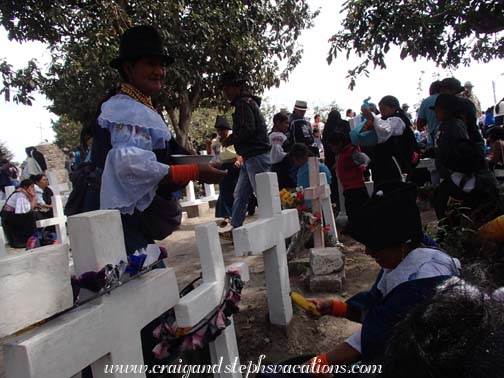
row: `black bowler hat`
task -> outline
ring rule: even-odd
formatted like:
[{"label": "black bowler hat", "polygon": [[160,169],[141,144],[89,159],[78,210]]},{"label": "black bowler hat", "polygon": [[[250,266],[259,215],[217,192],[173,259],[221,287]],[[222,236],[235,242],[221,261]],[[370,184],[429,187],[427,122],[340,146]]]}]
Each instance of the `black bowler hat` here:
[{"label": "black bowler hat", "polygon": [[163,47],[162,39],[158,31],[154,27],[146,25],[131,27],[125,31],[121,37],[119,52],[119,56],[110,62],[110,66],[116,69],[120,68],[123,62],[129,59],[133,59],[148,56],[153,56],[162,58],[164,64],[168,65],[174,62],[174,57],[167,52]]},{"label": "black bowler hat", "polygon": [[432,110],[435,110],[435,108],[439,108],[449,112],[452,114],[458,109],[459,105],[459,99],[457,96],[448,94],[439,94],[437,98],[436,99],[434,106],[432,106],[428,107]]},{"label": "black bowler hat", "polygon": [[421,242],[423,238],[423,232],[420,214],[416,202],[417,194],[416,187],[413,183],[393,182],[389,182],[378,187],[368,202],[367,202],[352,216],[351,221],[348,226],[349,235],[354,239],[360,242],[370,249],[375,251],[379,251],[389,247],[394,247],[406,243],[411,243],[415,244]]},{"label": "black bowler hat", "polygon": [[221,75],[220,79],[220,83],[221,87],[237,85],[235,86],[243,86],[247,81],[243,76],[238,73],[234,71],[229,71]]},{"label": "black bowler hat", "polygon": [[218,116],[216,117],[215,128],[217,129],[221,129],[232,130],[232,128],[229,123],[227,119],[223,116]]},{"label": "black bowler hat", "polygon": [[449,78],[446,78],[442,80],[440,84],[440,88],[441,90],[445,89],[457,93],[457,94],[462,92],[466,89],[462,86],[460,81],[453,77]]}]

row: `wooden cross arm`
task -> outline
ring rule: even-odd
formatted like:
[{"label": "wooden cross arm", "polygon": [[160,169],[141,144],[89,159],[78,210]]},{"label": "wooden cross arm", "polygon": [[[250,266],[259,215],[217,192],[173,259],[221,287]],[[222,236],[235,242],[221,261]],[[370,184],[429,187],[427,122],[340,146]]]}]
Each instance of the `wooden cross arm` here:
[{"label": "wooden cross arm", "polygon": [[282,211],[282,216],[283,236],[287,238],[292,236],[300,231],[300,226],[298,212],[296,209],[288,209]]},{"label": "wooden cross arm", "polygon": [[111,295],[102,297],[104,302],[94,301],[77,308],[4,344],[4,362],[8,377],[63,378],[73,376],[86,367],[105,356],[109,356],[110,364],[143,364],[141,349],[136,343],[140,344],[140,332],[143,327],[168,309],[175,306],[179,299],[178,288],[174,269],[168,268],[154,270],[136,279],[113,291]]},{"label": "wooden cross arm", "polygon": [[245,256],[250,253],[254,255],[262,254],[262,252],[275,246],[278,242],[278,237],[277,222],[273,217],[268,219],[260,219],[252,223],[233,229],[233,239],[235,254],[237,256]]},{"label": "wooden cross arm", "polygon": [[236,256],[245,256],[249,254],[256,255],[261,254],[265,251],[275,246],[280,242],[279,237],[283,239],[290,237],[300,230],[298,214],[296,209],[283,210],[280,214],[276,214],[274,218],[260,219],[254,222],[235,229],[233,229],[233,239]]},{"label": "wooden cross arm", "polygon": [[429,170],[429,171],[436,170],[435,160],[431,158],[427,158],[425,159],[420,159],[420,161],[418,165],[417,166],[418,169],[423,168],[425,168]]},{"label": "wooden cross arm", "polygon": [[[175,307],[175,314],[178,327],[191,327],[197,325],[211,311],[219,305],[221,301],[224,288],[224,276],[220,281],[204,283],[183,297]],[[247,262],[238,262],[226,268],[226,272],[231,269],[239,271],[243,281],[249,281],[249,274]]]},{"label": "wooden cross arm", "polygon": [[67,221],[67,217],[65,215],[64,217],[56,218],[44,219],[36,221],[36,224],[37,228],[43,228],[51,226],[53,226],[65,223]]},{"label": "wooden cross arm", "polygon": [[[58,373],[63,377],[71,377],[96,360],[98,356],[105,355],[110,352],[111,337],[107,337],[102,320],[104,307],[100,305],[86,304],[76,310],[66,314],[19,337],[14,342],[9,342],[4,345],[4,358],[7,377],[35,377],[47,378],[53,376],[51,365],[58,360]],[[95,334],[103,334],[101,342],[97,342]],[[73,340],[79,340],[79,347],[70,345]]]},{"label": "wooden cross arm", "polygon": [[71,307],[73,303],[73,298],[70,279],[68,244],[40,247],[34,253],[27,253],[3,256],[0,266],[0,309],[2,315],[0,319],[0,338],[4,337]]},{"label": "wooden cross arm", "polygon": [[312,187],[304,189],[303,194],[304,192],[304,198],[307,200],[321,199],[326,198],[326,190],[327,186],[325,185],[321,185],[317,187]]}]

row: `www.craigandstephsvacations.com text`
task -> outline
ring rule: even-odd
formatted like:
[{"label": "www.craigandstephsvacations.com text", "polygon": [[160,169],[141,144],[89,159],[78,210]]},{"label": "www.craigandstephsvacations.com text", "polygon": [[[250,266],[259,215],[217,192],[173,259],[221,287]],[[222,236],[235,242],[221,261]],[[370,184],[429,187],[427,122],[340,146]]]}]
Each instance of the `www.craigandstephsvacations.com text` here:
[{"label": "www.craigandstephsvacations.com text", "polygon": [[262,354],[257,362],[250,361],[246,364],[241,364],[237,357],[232,363],[224,364],[224,360],[221,356],[219,363],[206,365],[194,364],[184,364],[182,358],[172,365],[156,365],[152,366],[142,365],[105,365],[105,373],[108,374],[175,374],[180,375],[184,378],[188,378],[193,374],[216,374],[223,373],[227,374],[240,373],[246,378],[251,374],[256,374],[260,373],[265,374],[339,374],[380,374],[382,370],[382,365],[337,365],[319,366],[314,362],[308,364],[298,365],[267,365],[262,362],[267,357]]}]

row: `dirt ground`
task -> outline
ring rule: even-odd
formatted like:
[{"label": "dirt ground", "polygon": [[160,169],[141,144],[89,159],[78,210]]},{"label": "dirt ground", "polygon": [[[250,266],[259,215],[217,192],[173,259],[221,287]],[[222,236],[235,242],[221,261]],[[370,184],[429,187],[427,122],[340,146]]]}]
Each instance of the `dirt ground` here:
[{"label": "dirt ground", "polygon": [[[346,320],[326,317],[317,320],[310,318],[301,310],[294,305],[294,316],[287,330],[272,326],[268,320],[268,310],[262,256],[250,256],[245,258],[249,264],[250,280],[243,289],[239,312],[234,318],[241,362],[257,361],[262,354],[266,355],[266,362],[277,362],[296,356],[327,351],[337,343],[343,340],[359,329],[359,325]],[[358,292],[370,288],[379,272],[379,267],[372,259],[364,254],[363,246],[340,234],[340,241],[345,245],[346,265],[346,281],[343,292],[338,295],[326,293],[310,293],[304,284],[308,251],[294,259],[302,263],[291,262],[289,266],[291,289],[302,293],[306,296],[333,297],[345,300]],[[199,275],[200,269],[199,257],[196,247],[194,229],[197,224],[215,221],[211,213],[203,217],[187,220],[178,231],[160,243],[168,249],[169,254],[166,264],[175,269],[180,289]],[[226,265],[242,260],[244,257],[234,257],[232,243],[222,242],[223,255]],[[433,220],[432,211],[423,214],[424,222]],[[0,351],[0,378],[4,378],[1,350]],[[254,221],[253,217],[246,221]]]}]

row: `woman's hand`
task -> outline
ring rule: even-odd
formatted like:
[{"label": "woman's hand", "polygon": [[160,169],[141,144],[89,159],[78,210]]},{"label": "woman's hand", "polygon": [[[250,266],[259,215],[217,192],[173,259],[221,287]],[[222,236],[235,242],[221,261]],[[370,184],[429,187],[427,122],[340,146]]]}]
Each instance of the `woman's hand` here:
[{"label": "woman's hand", "polygon": [[199,174],[199,181],[205,183],[212,184],[219,183],[227,174],[227,170],[223,171],[215,168],[209,164],[198,164]]},{"label": "woman's hand", "polygon": [[234,164],[234,167],[238,169],[241,167],[241,161],[238,159],[237,158]]},{"label": "woman's hand", "polygon": [[332,301],[331,299],[313,298],[307,298],[308,301],[316,305],[317,309],[320,313],[322,315],[331,315],[332,313]]},{"label": "woman's hand", "polygon": [[374,115],[369,108],[363,105],[361,108],[361,112],[367,120],[368,119],[374,119]]},{"label": "woman's hand", "polygon": [[221,143],[223,147],[228,147],[233,144],[232,143],[229,137],[228,137],[221,139]]}]

